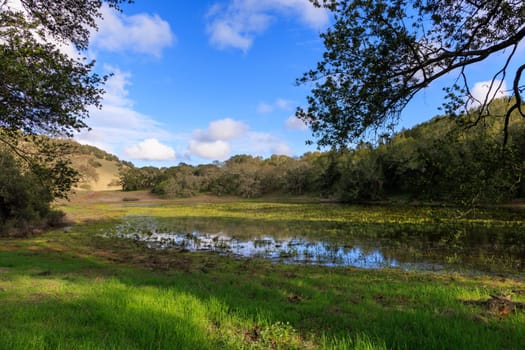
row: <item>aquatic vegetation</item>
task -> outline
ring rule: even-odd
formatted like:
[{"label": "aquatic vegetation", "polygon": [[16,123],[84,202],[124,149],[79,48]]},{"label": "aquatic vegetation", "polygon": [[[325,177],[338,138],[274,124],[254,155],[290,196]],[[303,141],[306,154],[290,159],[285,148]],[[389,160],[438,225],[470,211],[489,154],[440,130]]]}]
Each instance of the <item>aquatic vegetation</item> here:
[{"label": "aquatic vegetation", "polygon": [[187,205],[171,204],[153,208],[146,206],[142,212],[133,211],[111,230],[105,230],[102,234],[144,242],[148,247],[158,249],[171,249],[180,248],[191,251],[211,251],[243,257],[261,257],[284,263],[315,264],[330,266],[350,266],[366,268],[398,267],[409,270],[437,271],[445,269],[451,271],[460,269],[484,272],[523,272],[525,264],[525,234],[523,229],[525,222],[518,212],[503,210],[480,210],[463,215],[456,210],[451,208],[355,206],[312,204],[238,202],[230,203]]}]

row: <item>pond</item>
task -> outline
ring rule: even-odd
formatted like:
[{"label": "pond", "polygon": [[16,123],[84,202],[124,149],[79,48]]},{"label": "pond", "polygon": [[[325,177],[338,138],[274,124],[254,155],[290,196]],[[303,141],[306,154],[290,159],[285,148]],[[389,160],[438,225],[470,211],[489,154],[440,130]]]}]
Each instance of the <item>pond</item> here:
[{"label": "pond", "polygon": [[501,227],[492,225],[467,223],[443,224],[346,223],[286,221],[270,222],[245,219],[195,218],[164,218],[129,216],[104,235],[137,241],[152,249],[167,249],[192,252],[203,251],[244,258],[256,257],[289,264],[312,264],[328,266],[347,266],[376,269],[381,268],[396,268],[421,271],[471,271],[487,273],[522,273],[525,265],[525,233],[522,227],[516,226]]}]

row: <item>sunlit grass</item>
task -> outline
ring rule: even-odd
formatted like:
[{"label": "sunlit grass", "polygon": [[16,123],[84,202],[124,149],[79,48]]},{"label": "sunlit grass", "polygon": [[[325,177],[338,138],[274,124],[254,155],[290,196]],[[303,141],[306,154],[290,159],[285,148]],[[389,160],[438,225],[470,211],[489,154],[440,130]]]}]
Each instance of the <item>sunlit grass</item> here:
[{"label": "sunlit grass", "polygon": [[[405,224],[427,222],[483,220],[513,228],[521,223],[519,215],[511,212],[484,211],[460,218],[453,209],[360,207],[246,201],[238,203],[197,204],[176,202],[153,206],[126,206],[122,202],[64,207],[76,222],[71,230],[56,230],[33,238],[0,240],[0,349],[391,349],[520,349],[525,343],[525,314],[519,307],[509,311],[489,308],[469,301],[486,301],[491,295],[510,296],[515,303],[525,303],[525,282],[510,275],[505,277],[443,273],[439,274],[408,272],[395,269],[368,270],[275,264],[261,259],[237,259],[210,254],[175,251],[155,251],[129,240],[114,240],[101,237],[100,232],[110,230],[122,215],[152,216],[162,218],[240,218],[262,223],[276,221],[363,223],[372,222]],[[103,213],[103,220],[93,220]]]}]

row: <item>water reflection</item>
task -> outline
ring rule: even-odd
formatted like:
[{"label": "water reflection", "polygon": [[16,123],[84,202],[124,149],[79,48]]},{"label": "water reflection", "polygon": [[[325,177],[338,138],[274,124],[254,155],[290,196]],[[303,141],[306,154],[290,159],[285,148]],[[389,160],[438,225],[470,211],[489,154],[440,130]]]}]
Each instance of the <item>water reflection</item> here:
[{"label": "water reflection", "polygon": [[155,233],[148,235],[125,234],[120,236],[146,242],[149,248],[165,249],[172,248],[180,248],[190,251],[213,251],[225,254],[246,257],[255,257],[271,259],[286,263],[312,263],[329,266],[352,266],[368,268],[394,267],[399,265],[396,260],[386,258],[377,250],[366,252],[358,247],[347,248],[326,242],[312,242],[303,238],[295,237],[278,240],[269,236],[257,237],[247,240],[236,239],[228,236],[223,233],[208,233],[194,232],[190,234],[176,233]]},{"label": "water reflection", "polygon": [[285,221],[270,221],[223,218],[176,218],[128,217],[111,231],[103,234],[143,242],[147,247],[157,249],[173,249],[189,251],[207,251],[242,257],[258,257],[284,263],[305,264],[315,264],[329,266],[350,266],[375,269],[392,267],[419,271],[454,270],[523,274],[525,263],[525,234],[522,226],[498,226],[494,224],[453,224],[449,223],[423,224],[360,223]]},{"label": "water reflection", "polygon": [[[185,220],[175,222],[171,221],[161,221],[151,218],[136,218],[129,218],[124,222],[118,225],[110,235],[142,242],[149,248],[156,249],[176,249],[195,252],[200,251],[209,251],[231,256],[264,258],[283,263],[306,264],[313,264],[327,266],[348,266],[373,269],[398,267],[413,270],[439,270],[443,268],[440,263],[422,260],[418,258],[418,254],[407,252],[410,257],[407,261],[398,261],[396,255],[402,258],[407,256],[399,252],[393,254],[388,248],[385,241],[374,237],[366,239],[362,237],[351,237],[347,235],[345,242],[325,236],[319,235],[314,238],[306,236],[293,236],[278,230],[275,225],[266,227],[267,231],[274,234],[261,234],[266,230],[261,230],[260,225],[250,233],[250,225],[244,225],[238,222],[232,226],[238,228],[242,227],[242,234],[235,234],[216,229],[215,232],[188,229],[192,223]],[[303,233],[308,231],[303,226]],[[193,225],[200,226],[194,221]],[[205,226],[210,226],[209,221]],[[333,229],[328,230],[333,234]]]}]

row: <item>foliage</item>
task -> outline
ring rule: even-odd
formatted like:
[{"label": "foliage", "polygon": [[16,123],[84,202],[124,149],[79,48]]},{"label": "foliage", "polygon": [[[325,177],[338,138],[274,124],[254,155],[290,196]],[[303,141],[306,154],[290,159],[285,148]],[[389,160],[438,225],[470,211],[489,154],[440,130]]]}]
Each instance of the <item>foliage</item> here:
[{"label": "foliage", "polygon": [[198,194],[202,186],[204,186],[201,180],[204,176],[197,175],[193,167],[185,164],[182,164],[176,167],[167,170],[159,177],[163,179],[160,183],[154,184],[152,192],[162,196],[174,198],[177,197],[190,197]]},{"label": "foliage", "polygon": [[23,231],[31,224],[35,222],[41,222],[49,214],[50,210],[49,204],[52,196],[47,186],[32,172],[22,173],[15,159],[11,154],[0,152],[0,186],[0,235],[19,231]]},{"label": "foliage", "polygon": [[135,168],[135,167],[124,169],[121,172],[120,177],[123,191],[133,191],[147,189],[152,189],[156,184],[160,182],[161,178],[161,170],[155,167],[147,166],[149,167]]},{"label": "foliage", "polygon": [[[501,149],[502,136],[499,132],[505,120],[489,117],[466,130],[458,128],[455,117],[440,116],[408,130],[404,130],[387,138],[377,145],[362,142],[354,149],[343,149],[324,152],[307,153],[298,158],[274,155],[266,159],[244,155],[235,156],[221,164],[212,164],[193,166],[182,163],[177,166],[165,169],[147,167],[128,171],[121,177],[124,190],[151,189],[155,193],[168,197],[188,197],[204,192],[210,192],[219,196],[230,195],[252,198],[273,193],[320,196],[347,202],[376,201],[400,196],[408,199],[427,200],[469,205],[488,203],[524,196],[525,156],[525,121],[514,112],[508,126],[508,139],[505,151]],[[506,102],[498,100],[489,105],[493,111],[505,110]]]},{"label": "foliage", "polygon": [[[72,186],[78,179],[78,172],[72,168],[71,163],[64,155],[69,144],[52,138],[72,136],[76,132],[87,127],[85,122],[90,106],[100,107],[103,92],[102,86],[107,77],[93,73],[94,62],[89,62],[79,56],[75,58],[67,54],[65,49],[68,45],[80,50],[87,48],[90,32],[96,28],[96,20],[101,17],[102,1],[32,0],[20,0],[21,9],[15,9],[11,1],[1,0],[0,5],[0,151],[3,159],[13,159],[9,164],[12,174],[21,177],[17,189],[20,193],[45,192],[41,197],[42,203],[30,204],[31,200],[12,201],[9,196],[14,187],[9,184],[9,179],[3,176],[1,185],[3,193],[1,198],[9,207],[3,214],[18,220],[21,212],[27,212],[27,220],[44,215],[44,209],[35,209],[38,215],[31,215],[28,208],[40,207],[47,200],[46,208],[53,199],[66,197]],[[124,0],[107,0],[110,6],[117,7]],[[38,184],[39,190],[35,189],[32,182]]]},{"label": "foliage", "polygon": [[346,152],[338,158],[338,172],[342,175],[335,185],[336,191],[342,200],[347,202],[367,200],[377,200],[382,198],[385,194],[383,188],[384,176],[381,168],[381,164],[377,158],[377,153],[369,148],[362,148],[350,153]]},{"label": "foliage", "polygon": [[[326,49],[322,59],[315,68],[306,73],[298,80],[299,84],[313,84],[306,109],[298,108],[296,115],[310,125],[319,145],[340,147],[359,140],[366,136],[367,131],[385,128],[396,122],[401,111],[415,95],[434,81],[451,72],[459,72],[457,83],[445,89],[447,100],[444,105],[447,115],[469,114],[474,103],[481,105],[476,114],[478,120],[487,115],[495,116],[488,108],[509,68],[509,64],[525,34],[525,3],[521,0],[482,1],[398,0],[309,0],[318,6],[325,6],[332,10],[334,15],[334,26],[321,35]],[[466,67],[502,51],[507,59],[491,81],[491,92],[481,101],[477,101],[469,89]],[[516,71],[512,88],[514,99],[504,117],[508,120],[512,111],[518,111],[525,118],[521,94],[524,88],[520,82],[525,65],[521,65]]]},{"label": "foliage", "polygon": [[[71,57],[64,51],[63,46],[72,45],[79,49],[87,49],[90,31],[96,28],[96,20],[101,17],[100,9],[103,1],[75,2],[60,0],[47,1],[39,0],[21,0],[23,10],[14,10],[8,1],[0,1],[0,126],[6,133],[21,132],[25,135],[44,134],[50,136],[71,136],[73,132],[87,127],[84,120],[88,115],[88,106],[99,106],[103,91],[101,87],[106,78],[92,72],[94,62],[88,62],[84,59]],[[110,6],[117,7],[124,0],[106,0]],[[2,135],[2,141],[7,136]]]}]

